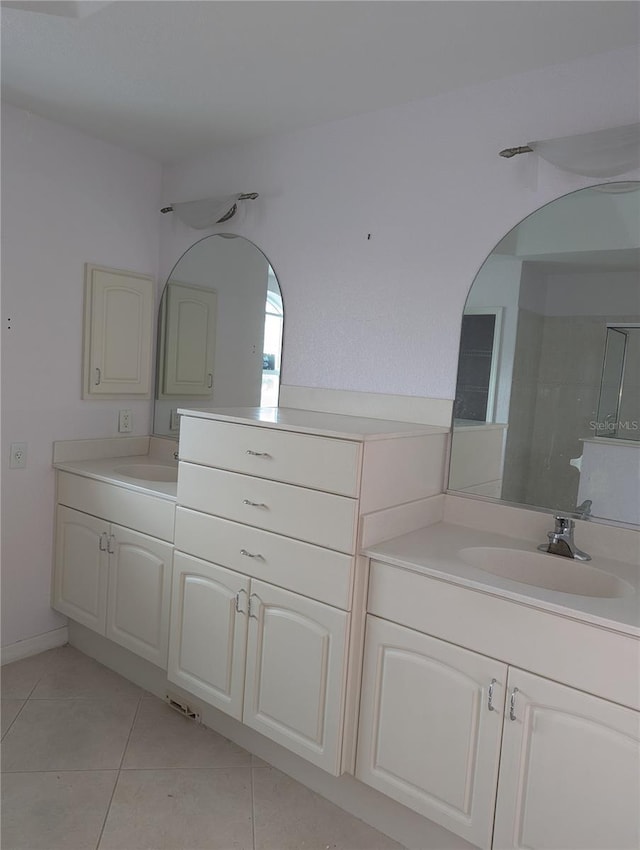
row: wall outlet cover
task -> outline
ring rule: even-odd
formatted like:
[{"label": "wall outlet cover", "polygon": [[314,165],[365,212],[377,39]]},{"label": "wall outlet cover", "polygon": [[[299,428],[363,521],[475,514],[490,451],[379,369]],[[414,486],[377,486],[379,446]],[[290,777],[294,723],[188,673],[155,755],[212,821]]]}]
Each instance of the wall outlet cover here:
[{"label": "wall outlet cover", "polygon": [[132,421],[132,413],[130,409],[124,409],[119,411],[118,430],[121,433],[129,433],[133,430]]}]

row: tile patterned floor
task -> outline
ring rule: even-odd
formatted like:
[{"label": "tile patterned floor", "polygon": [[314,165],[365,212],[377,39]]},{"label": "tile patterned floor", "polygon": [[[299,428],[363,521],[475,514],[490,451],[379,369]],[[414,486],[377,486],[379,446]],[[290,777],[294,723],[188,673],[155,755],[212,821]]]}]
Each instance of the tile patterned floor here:
[{"label": "tile patterned floor", "polygon": [[216,733],[182,717],[159,700],[70,647],[63,647],[2,667],[2,850],[287,850],[402,850],[401,846]]}]

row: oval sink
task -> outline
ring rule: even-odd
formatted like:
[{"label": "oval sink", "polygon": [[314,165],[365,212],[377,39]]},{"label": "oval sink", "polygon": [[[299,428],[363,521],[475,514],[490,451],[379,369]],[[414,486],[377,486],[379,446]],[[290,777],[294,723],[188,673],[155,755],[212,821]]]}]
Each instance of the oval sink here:
[{"label": "oval sink", "polygon": [[632,586],[625,581],[604,571],[581,562],[559,556],[521,550],[493,547],[473,547],[460,550],[460,557],[469,565],[501,577],[529,585],[576,595],[607,598],[620,597],[634,592]]},{"label": "oval sink", "polygon": [[177,482],[177,466],[173,466],[158,464],[128,464],[115,467],[114,471],[120,475],[131,478],[141,480],[161,482]]}]

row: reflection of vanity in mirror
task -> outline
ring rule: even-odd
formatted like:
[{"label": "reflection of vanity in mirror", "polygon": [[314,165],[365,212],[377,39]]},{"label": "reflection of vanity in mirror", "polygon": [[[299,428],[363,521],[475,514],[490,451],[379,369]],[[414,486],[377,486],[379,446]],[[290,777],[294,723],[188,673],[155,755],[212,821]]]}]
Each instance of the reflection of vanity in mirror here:
[{"label": "reflection of vanity in mirror", "polygon": [[502,239],[479,270],[468,297],[463,319],[452,441],[450,490],[584,516],[638,524],[640,520],[640,189],[639,183],[612,183],[581,190],[561,198],[531,214]]},{"label": "reflection of vanity in mirror", "polygon": [[170,274],[161,299],[159,315],[154,434],[178,437],[178,408],[194,409],[227,406],[277,406],[281,358],[283,311],[281,292],[274,272],[265,255],[247,239],[229,234],[217,234],[198,240],[178,261]]}]

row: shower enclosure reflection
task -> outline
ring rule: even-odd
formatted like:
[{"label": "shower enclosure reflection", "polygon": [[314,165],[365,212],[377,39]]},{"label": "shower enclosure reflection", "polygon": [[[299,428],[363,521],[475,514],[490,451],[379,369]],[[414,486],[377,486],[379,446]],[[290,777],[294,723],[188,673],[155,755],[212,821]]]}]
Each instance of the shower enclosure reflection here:
[{"label": "shower enclosure reflection", "polygon": [[640,441],[640,422],[633,418],[640,409],[640,326],[626,325],[607,327],[605,349],[596,427],[597,436]]}]

